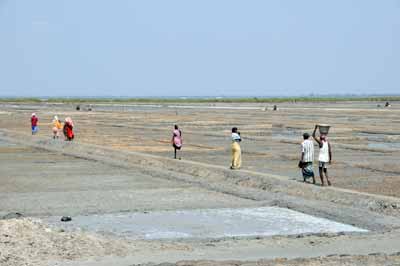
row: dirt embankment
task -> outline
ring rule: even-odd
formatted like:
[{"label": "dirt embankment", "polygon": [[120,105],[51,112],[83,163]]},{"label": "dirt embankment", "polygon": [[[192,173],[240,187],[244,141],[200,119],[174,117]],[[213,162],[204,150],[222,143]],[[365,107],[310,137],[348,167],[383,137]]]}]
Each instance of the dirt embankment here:
[{"label": "dirt embankment", "polygon": [[[175,263],[147,264],[141,264],[141,266],[217,266],[215,265],[222,266],[339,266],[337,265],[344,266],[391,266],[400,264],[400,254],[389,255],[377,254],[376,255],[360,256],[336,256],[320,258],[306,259],[290,259],[292,260],[284,259],[267,260],[251,261],[209,261],[205,260],[195,261],[182,261]],[[131,265],[134,266],[140,266],[138,265]]]},{"label": "dirt embankment", "polygon": [[[39,220],[27,218],[18,219],[0,220],[0,266],[38,266],[61,265],[76,266],[99,265],[103,266],[110,265],[124,266],[141,264],[139,265],[202,266],[220,265],[225,266],[270,266],[274,265],[287,266],[298,265],[302,266],[345,265],[367,266],[378,265],[397,265],[400,261],[400,254],[395,247],[398,243],[399,231],[386,236],[381,234],[363,235],[301,235],[289,237],[279,236],[268,238],[242,239],[214,239],[184,242],[176,241],[133,241],[121,238],[79,232],[71,233],[48,227]],[[260,258],[273,258],[280,257],[279,259],[245,260],[248,255]],[[175,263],[150,264],[149,261],[164,262],[179,261]],[[231,256],[235,256],[235,260],[228,260]],[[347,248],[342,247],[347,242]],[[303,258],[296,258],[301,254]]]},{"label": "dirt embankment", "polygon": [[49,228],[39,221],[34,219],[25,218],[23,219],[18,219],[0,220],[0,266],[19,266],[24,265],[28,266],[46,265],[47,261],[52,259],[61,260],[71,260],[80,259],[92,256],[105,256],[110,255],[125,256],[131,248],[125,241],[118,241],[99,236],[82,233],[68,233]]}]

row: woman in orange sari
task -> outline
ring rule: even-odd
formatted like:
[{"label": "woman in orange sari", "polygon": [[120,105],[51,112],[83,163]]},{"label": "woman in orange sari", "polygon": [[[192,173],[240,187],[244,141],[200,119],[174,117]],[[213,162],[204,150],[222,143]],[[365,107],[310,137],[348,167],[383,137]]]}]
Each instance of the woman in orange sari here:
[{"label": "woman in orange sari", "polygon": [[59,138],[60,132],[62,128],[62,126],[61,122],[56,115],[55,117],[54,115],[53,124],[53,129],[52,127],[53,135],[53,139]]}]

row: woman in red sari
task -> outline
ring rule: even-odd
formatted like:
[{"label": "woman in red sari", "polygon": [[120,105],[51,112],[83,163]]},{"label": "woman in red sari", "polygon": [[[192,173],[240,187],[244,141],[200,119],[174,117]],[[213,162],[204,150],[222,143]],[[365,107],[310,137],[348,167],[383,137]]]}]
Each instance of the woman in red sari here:
[{"label": "woman in red sari", "polygon": [[65,138],[66,141],[72,141],[74,138],[74,134],[73,129],[74,125],[72,119],[69,117],[68,116],[65,120],[63,131]]}]

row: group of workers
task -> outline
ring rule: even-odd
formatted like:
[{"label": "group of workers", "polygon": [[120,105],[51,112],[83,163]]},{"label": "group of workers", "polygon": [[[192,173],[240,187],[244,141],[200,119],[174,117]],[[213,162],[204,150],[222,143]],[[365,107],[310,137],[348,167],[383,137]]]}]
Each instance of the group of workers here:
[{"label": "group of workers", "polygon": [[[319,174],[322,186],[325,186],[325,179],[328,186],[332,186],[328,175],[328,164],[332,164],[332,151],[330,142],[329,142],[326,134],[320,134],[319,138],[316,135],[318,125],[316,125],[313,132],[312,137],[317,143],[319,147],[318,166],[319,170]],[[312,183],[315,184],[316,182],[313,168],[314,156],[314,142],[310,139],[310,135],[304,132],[303,137],[304,140],[301,145],[301,157],[299,163],[299,167],[301,168],[304,182],[307,182],[307,179],[312,178]]]},{"label": "group of workers", "polygon": [[[311,137],[318,143],[320,149],[318,158],[319,166],[319,173],[322,186],[326,185],[324,179],[326,179],[326,182],[330,187],[331,183],[328,174],[328,166],[332,161],[332,155],[331,146],[327,139],[326,134],[321,134],[317,138],[316,133],[318,126],[316,126]],[[304,140],[301,144],[301,158],[299,163],[302,173],[304,181],[305,183],[310,178],[312,178],[312,183],[316,184],[313,167],[314,157],[314,144],[308,133],[304,133],[303,136]],[[230,169],[235,170],[240,168],[242,163],[241,154],[241,149],[240,144],[242,139],[237,127],[233,127],[231,131],[231,162]],[[55,116],[52,122],[53,127],[52,130],[54,139],[58,139],[62,130],[66,141],[72,141],[74,138],[74,123],[70,117],[65,118],[64,126],[57,116]],[[173,128],[171,143],[174,149],[174,159],[180,159],[182,158],[177,156],[177,152],[181,150],[183,143],[182,132],[178,125],[174,125],[174,130]],[[32,135],[36,134],[38,130],[38,123],[39,119],[35,113],[32,113],[31,119]]]},{"label": "group of workers", "polygon": [[[322,186],[325,186],[325,178],[327,186],[331,186],[328,174],[328,164],[332,164],[332,151],[330,142],[329,142],[326,134],[322,134],[318,137],[316,136],[316,132],[318,128],[318,125],[316,125],[313,132],[312,137],[317,143],[319,146],[319,151],[318,162],[319,174]],[[303,136],[304,140],[301,144],[301,156],[299,166],[302,172],[304,182],[307,182],[307,179],[312,178],[312,183],[316,185],[316,182],[313,168],[314,156],[314,144],[312,140],[310,140],[310,136],[308,133],[304,133]],[[235,126],[232,130],[231,139],[232,137],[231,152],[231,164],[230,168],[233,170],[241,168],[241,150],[240,143],[242,139],[240,133]]]},{"label": "group of workers", "polygon": [[[318,126],[316,124],[312,136],[319,146],[319,154],[318,161],[319,173],[321,181],[321,185],[325,187],[325,179],[328,186],[332,186],[328,175],[328,164],[331,164],[332,160],[332,152],[331,145],[328,141],[326,134],[321,134],[317,138],[316,133]],[[314,156],[314,144],[308,133],[304,133],[303,136],[304,140],[301,145],[301,158],[298,166],[301,168],[304,182],[307,182],[307,179],[312,178],[312,183],[316,185],[316,182],[313,168]],[[240,168],[242,163],[241,154],[241,149],[240,144],[242,140],[241,135],[237,127],[233,127],[231,131],[231,138],[232,142],[231,147],[231,162],[230,169],[235,170]],[[172,143],[175,150],[175,154],[174,158],[176,159],[176,151],[182,147],[182,133],[176,124],[173,132]]]},{"label": "group of workers", "polygon": [[[232,127],[232,135],[231,133],[232,141],[231,147],[232,151],[232,156],[230,169],[234,170],[236,169],[240,169],[242,161],[241,160],[241,149],[240,145],[241,139],[240,133],[237,128],[238,127],[234,127],[233,129]],[[174,125],[174,129],[172,133],[172,138],[171,142],[174,149],[174,159],[178,159],[177,155],[177,151],[182,149],[183,141],[182,136],[182,132],[179,128],[178,125]],[[181,157],[178,158],[181,159]]]},{"label": "group of workers", "polygon": [[[53,139],[58,139],[60,136],[62,131],[66,141],[72,141],[74,138],[74,134],[73,127],[74,129],[74,124],[71,118],[69,117],[65,118],[64,125],[62,123],[57,116],[54,116],[54,118],[52,122],[52,125]],[[38,115],[37,117],[36,113],[32,113],[31,118],[31,125],[32,135],[35,135],[38,131],[39,129],[38,125],[39,121]]]}]

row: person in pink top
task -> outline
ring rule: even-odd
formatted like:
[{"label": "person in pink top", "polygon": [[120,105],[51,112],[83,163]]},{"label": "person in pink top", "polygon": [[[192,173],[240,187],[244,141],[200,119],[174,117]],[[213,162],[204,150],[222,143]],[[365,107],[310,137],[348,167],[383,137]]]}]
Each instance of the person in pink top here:
[{"label": "person in pink top", "polygon": [[[182,138],[182,132],[178,127],[177,125],[174,125],[174,128],[171,143],[172,141],[172,145],[174,148],[174,159],[177,159],[177,150],[180,150],[182,146],[183,143]],[[180,157],[179,159],[181,159]]]}]

